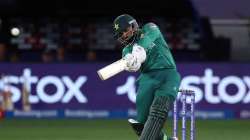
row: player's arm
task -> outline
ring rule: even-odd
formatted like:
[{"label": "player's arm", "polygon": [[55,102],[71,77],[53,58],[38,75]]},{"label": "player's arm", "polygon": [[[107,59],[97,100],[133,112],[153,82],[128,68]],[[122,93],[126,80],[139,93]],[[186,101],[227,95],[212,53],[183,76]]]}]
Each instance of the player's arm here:
[{"label": "player's arm", "polygon": [[[131,71],[135,71],[139,70],[141,65],[146,59],[148,50],[152,47],[152,44],[160,35],[161,34],[159,29],[157,25],[153,23],[148,23],[143,27],[144,33],[140,38],[137,45],[136,43],[133,47],[132,53],[123,53],[124,59],[128,62],[128,66],[126,69],[126,70]],[[127,50],[123,51],[126,52],[126,51]]]},{"label": "player's arm", "polygon": [[152,47],[153,43],[156,39],[160,37],[161,33],[157,25],[153,23],[147,23],[149,24],[144,25],[143,30],[144,34],[143,34],[138,42],[139,45],[143,47],[146,51],[147,53]]}]

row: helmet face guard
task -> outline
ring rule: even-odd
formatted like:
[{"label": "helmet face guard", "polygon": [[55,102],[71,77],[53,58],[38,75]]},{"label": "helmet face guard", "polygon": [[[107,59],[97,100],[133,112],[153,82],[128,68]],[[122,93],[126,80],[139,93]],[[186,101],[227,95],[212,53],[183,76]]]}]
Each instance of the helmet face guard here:
[{"label": "helmet face guard", "polygon": [[[115,39],[119,41],[122,45],[127,46],[125,45],[133,44],[135,42],[137,34],[138,28],[139,28],[137,23],[135,19],[132,17],[128,15],[122,15],[118,17],[117,17],[115,21],[114,22],[115,35]],[[130,30],[131,30],[131,34],[125,38],[123,35],[123,33],[128,32]]]},{"label": "helmet face guard", "polygon": [[138,28],[138,26],[136,26],[136,28],[132,25],[131,24],[132,30],[131,28],[131,32],[128,36],[127,35],[125,39],[123,36],[123,33],[129,31],[127,30],[117,35],[116,39],[123,45],[127,45],[132,44],[135,42],[137,34]]},{"label": "helmet face guard", "polygon": [[[117,38],[117,42],[118,40],[122,45],[126,46],[130,44],[133,44],[135,40],[135,35],[131,35],[133,36],[129,36],[127,39],[123,39],[123,37],[121,37]],[[133,34],[134,34],[134,33],[133,32]]]}]

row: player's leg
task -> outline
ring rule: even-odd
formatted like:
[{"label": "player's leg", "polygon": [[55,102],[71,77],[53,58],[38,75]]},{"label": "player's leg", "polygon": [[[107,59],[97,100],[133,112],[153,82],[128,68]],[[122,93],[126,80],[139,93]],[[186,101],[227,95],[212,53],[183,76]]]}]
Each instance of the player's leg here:
[{"label": "player's leg", "polygon": [[172,106],[174,99],[173,97],[169,96],[156,96],[151,106],[149,116],[144,126],[144,128],[141,135],[140,140],[162,140],[163,138],[163,133],[161,133],[163,126],[167,118],[168,114],[169,111]]},{"label": "player's leg", "polygon": [[149,113],[150,107],[153,101],[154,97],[154,91],[155,93],[154,87],[151,87],[151,85],[146,84],[144,85],[140,85],[138,89],[138,93],[136,99],[136,103],[137,117],[137,121],[144,124],[146,121]]},{"label": "player's leg", "polygon": [[[147,80],[143,79],[144,80],[140,80],[137,93],[136,102],[137,117],[136,120],[132,121],[130,120],[129,122],[132,127],[138,136],[140,136],[141,133],[145,123],[149,114],[150,107],[152,103],[154,96],[155,88],[154,84]],[[145,84],[144,81],[147,81]]]},{"label": "player's leg", "polygon": [[159,87],[156,91],[154,100],[151,106],[149,116],[144,126],[144,128],[141,135],[140,140],[162,140],[163,138],[162,129],[165,122],[167,118],[168,114],[168,113],[172,108],[173,103],[177,94],[180,82],[180,78],[178,74],[175,76],[173,72],[173,77],[170,78],[165,81],[167,82],[162,82]]},{"label": "player's leg", "polygon": [[[140,136],[143,130],[144,126],[144,124],[140,123],[137,121],[133,119],[129,119],[128,121],[131,126],[136,134],[139,136]],[[169,136],[168,138],[167,135],[163,132],[165,131],[161,131],[161,132],[158,137],[157,140],[169,140]],[[177,139],[172,139],[175,140]]]},{"label": "player's leg", "polygon": [[136,120],[132,119],[128,119],[129,124],[130,124],[134,131],[138,136],[140,136],[142,131],[144,127],[144,124],[139,122]]},{"label": "player's leg", "polygon": [[[163,82],[155,94],[155,96],[169,96],[173,97],[173,103],[176,98],[178,93],[178,92],[180,84],[180,76],[178,72],[170,70],[168,70],[167,75],[168,75],[166,81],[167,82]],[[178,138],[174,137],[168,137],[168,140],[178,140]],[[171,107],[169,111],[173,108]],[[174,104],[172,103],[171,103],[172,105]],[[165,136],[164,137],[165,139]]]}]

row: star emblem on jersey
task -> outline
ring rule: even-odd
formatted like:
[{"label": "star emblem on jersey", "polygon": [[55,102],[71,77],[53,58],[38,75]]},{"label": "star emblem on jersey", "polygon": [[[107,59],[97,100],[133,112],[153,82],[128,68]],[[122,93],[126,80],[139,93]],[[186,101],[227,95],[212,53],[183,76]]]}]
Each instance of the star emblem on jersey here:
[{"label": "star emblem on jersey", "polygon": [[119,25],[118,24],[114,24],[115,31],[116,30],[120,29],[119,28]]}]

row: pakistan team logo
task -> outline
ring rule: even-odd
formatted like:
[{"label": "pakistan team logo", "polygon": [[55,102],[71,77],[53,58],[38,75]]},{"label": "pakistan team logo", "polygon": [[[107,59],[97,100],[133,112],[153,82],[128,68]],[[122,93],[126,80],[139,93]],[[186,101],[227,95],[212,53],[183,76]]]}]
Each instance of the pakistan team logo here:
[{"label": "pakistan team logo", "polygon": [[120,29],[119,28],[119,25],[118,24],[114,24],[115,31],[116,30]]}]

